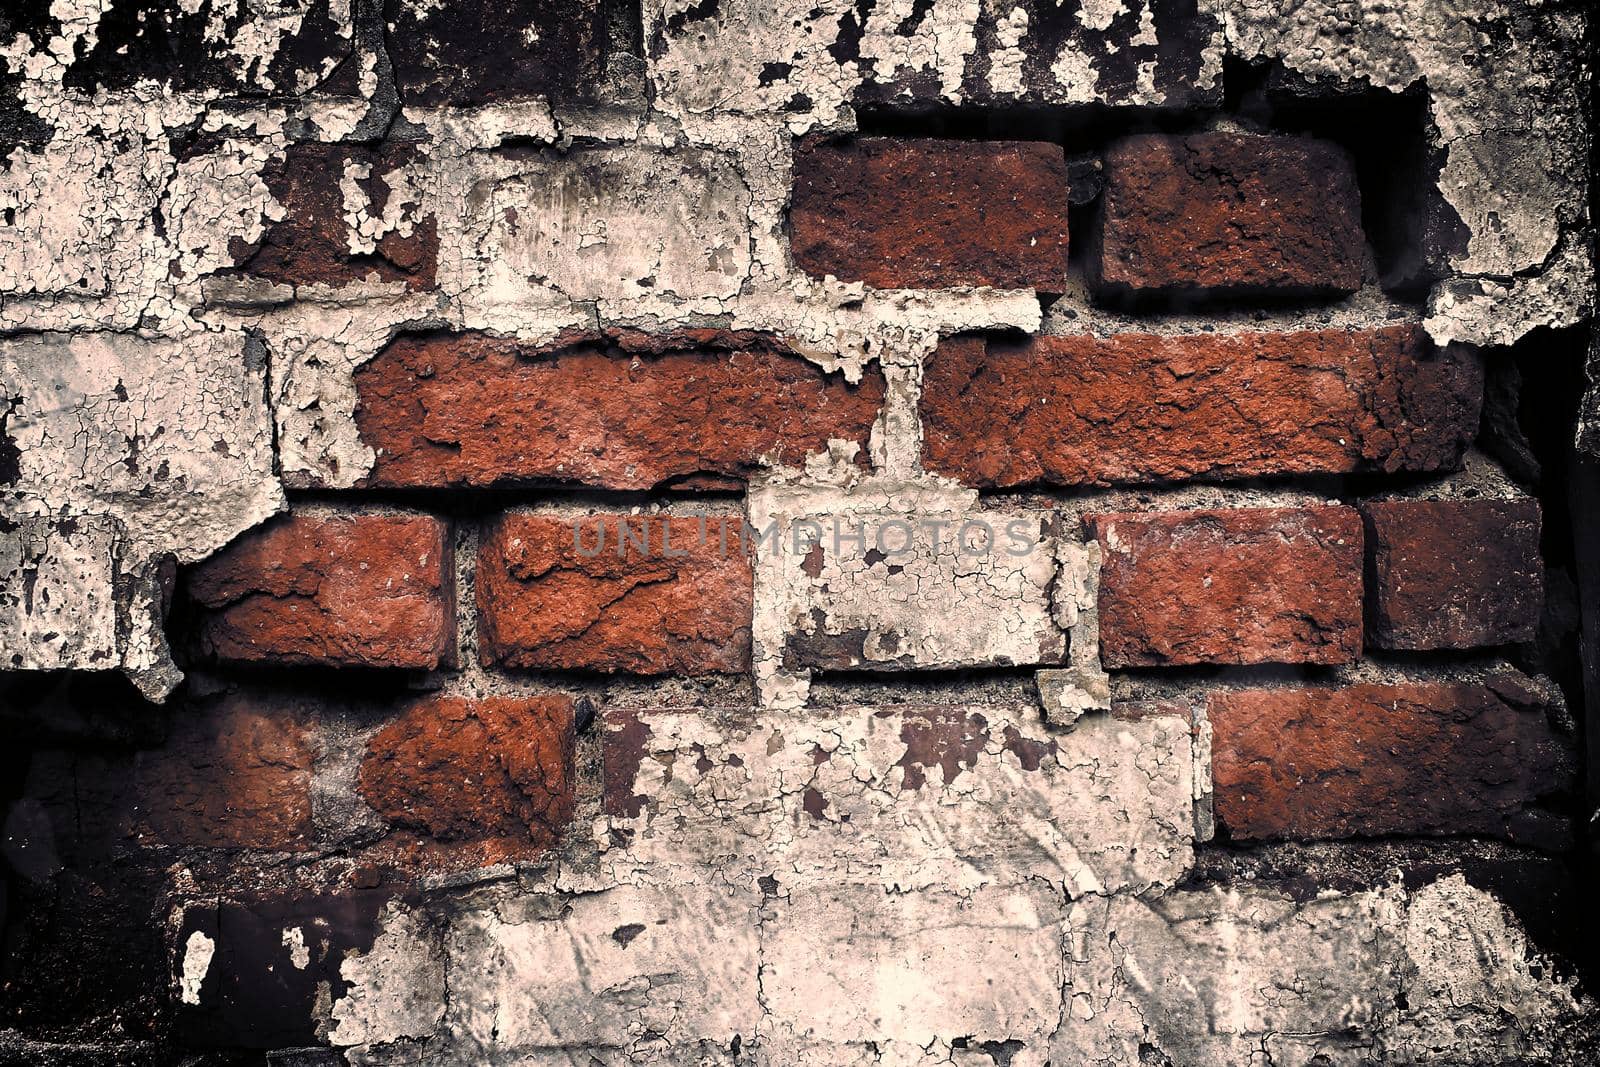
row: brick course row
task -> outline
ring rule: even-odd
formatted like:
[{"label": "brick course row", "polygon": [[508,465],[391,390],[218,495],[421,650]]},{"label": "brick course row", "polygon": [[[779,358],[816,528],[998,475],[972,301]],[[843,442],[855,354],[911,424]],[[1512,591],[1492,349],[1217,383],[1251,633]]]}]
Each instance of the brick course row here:
[{"label": "brick course row", "polygon": [[[1105,188],[1088,270],[1098,291],[1109,296],[1321,296],[1353,293],[1361,286],[1365,258],[1359,192],[1349,155],[1333,143],[1306,138],[1216,132],[1183,136],[1139,135],[1111,146],[1102,161]],[[792,250],[797,266],[817,278],[832,276],[881,288],[1002,287],[1061,293],[1067,285],[1068,178],[1063,149],[1048,142],[867,138],[806,142],[797,147],[791,209]]]},{"label": "brick course row", "polygon": [[[1532,639],[1543,601],[1537,502],[1520,499],[1372,500],[1355,507],[1327,505],[1107,513],[1087,516],[1086,529],[1103,549],[1099,598],[1102,662],[1112,668],[1214,664],[1354,662],[1365,647],[1423,650],[1496,646]],[[741,672],[749,668],[754,579],[741,518],[596,515],[571,518],[510,512],[488,529],[476,559],[481,661],[490,666],[645,674]],[[432,516],[303,512],[253,532],[192,572],[188,592],[201,610],[196,643],[205,656],[235,662],[426,669],[453,662],[455,634],[451,540],[446,523]]]},{"label": "brick course row", "polygon": [[[1043,485],[1077,486],[1371,471],[1422,472],[1453,469],[1476,432],[1484,389],[1481,361],[1463,347],[1435,349],[1414,323],[1369,328],[1175,335],[956,337],[941,343],[928,364],[921,402],[926,468],[979,488]],[[763,334],[702,330],[653,337],[630,332],[576,335],[542,347],[478,334],[402,337],[357,371],[357,426],[377,457],[367,485],[402,488],[533,484],[590,486],[609,489],[732,488],[771,463],[797,464],[835,439],[854,443],[864,457],[886,393],[876,369],[853,386]]]},{"label": "brick course row", "polygon": [[[1476,679],[1313,684],[1211,691],[1202,698],[1212,731],[1212,781],[1217,819],[1234,840],[1314,840],[1357,836],[1481,834],[1545,848],[1562,848],[1572,830],[1557,804],[1577,784],[1575,752],[1551,688],[1507,668]],[[170,745],[137,754],[47,753],[34,761],[26,789],[48,817],[68,819],[76,849],[126,837],[151,845],[292,851],[314,848],[312,809],[314,727],[303,716],[238,694],[186,709]],[[553,844],[569,826],[574,810],[574,703],[569,697],[551,694],[511,697],[423,696],[410,701],[367,741],[356,776],[357,793],[394,833],[444,845],[493,842],[500,856],[530,855]],[[614,781],[613,767],[638,764],[637,737],[621,729],[604,733],[607,801],[611,814],[638,813],[632,780]],[[1136,715],[1140,708],[1127,704],[1117,715]]]},{"label": "brick course row", "polygon": [[[1088,262],[1090,280],[1104,296],[1337,296],[1360,289],[1365,259],[1359,193],[1350,159],[1338,145],[1307,138],[1218,132],[1183,136],[1139,135],[1114,143],[1100,162],[1105,186]],[[796,147],[790,221],[795,265],[812,276],[862,282],[877,288],[1000,287],[1060,293],[1068,286],[1069,176],[1063,147],[1052,143],[863,137],[844,141],[806,140]],[[401,143],[375,150],[341,144],[295,143],[264,175],[286,215],[256,242],[233,248],[240,272],[279,283],[342,285],[371,277],[420,289],[434,288],[439,248],[434,218],[406,216],[404,230],[383,235],[371,253],[353,255],[341,184],[348,166],[366,167],[371,214],[381,215],[391,191],[383,176],[416,157],[414,147]],[[414,87],[424,95],[450,80],[442,67]]]}]

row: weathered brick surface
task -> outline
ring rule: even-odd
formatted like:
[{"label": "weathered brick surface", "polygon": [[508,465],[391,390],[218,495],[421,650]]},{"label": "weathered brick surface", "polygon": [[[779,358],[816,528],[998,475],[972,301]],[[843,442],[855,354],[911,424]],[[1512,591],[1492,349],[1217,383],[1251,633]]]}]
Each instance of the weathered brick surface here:
[{"label": "weathered brick surface", "polygon": [[1371,501],[1361,505],[1369,544],[1369,642],[1376,647],[1415,650],[1480,647],[1526,641],[1535,637],[1543,604],[1543,565],[1540,556],[1541,514],[1536,500],[1524,498],[1507,500],[1476,499]]},{"label": "weathered brick surface", "polygon": [[395,83],[403,101],[412,106],[473,105],[539,96],[563,99],[590,96],[603,75],[608,54],[607,5],[603,0],[515,0],[493,4],[454,4],[446,8],[420,0],[384,0],[385,43],[394,68]]},{"label": "weathered brick surface", "polygon": [[1416,682],[1297,687],[1219,692],[1209,698],[1216,816],[1236,840],[1305,839],[1396,834],[1487,834],[1536,843],[1560,843],[1565,822],[1536,808],[1538,799],[1573,786],[1575,759],[1570,740],[1551,727],[1551,695],[1512,671],[1482,682]]},{"label": "weathered brick surface", "polygon": [[756,561],[771,603],[782,613],[784,635],[780,654],[785,668],[882,671],[1059,663],[1066,653],[1066,638],[1051,618],[1050,589],[1056,573],[1051,514],[1040,512],[925,513],[894,510],[892,506],[843,516],[825,512],[796,518],[782,543],[760,542]]},{"label": "weathered brick surface", "polygon": [[315,1008],[319,998],[341,995],[348,987],[340,972],[345,961],[373,950],[380,912],[392,894],[384,890],[340,888],[336,890],[282,889],[233,893],[228,900],[197,903],[182,910],[177,919],[171,972],[179,977],[182,1006],[177,1017],[183,1035],[190,1043],[235,1045],[263,1050],[308,1045],[316,1040]]},{"label": "weathered brick surface", "polygon": [[188,578],[188,593],[201,609],[197,637],[202,652],[224,661],[431,669],[453,656],[455,627],[451,545],[446,524],[430,515],[347,515],[297,513],[254,530],[195,569]]},{"label": "weathered brick surface", "polygon": [[490,697],[476,700],[443,696],[423,699],[372,737],[358,777],[359,794],[392,824],[442,842],[499,838],[523,845],[548,846],[561,835],[573,811],[573,704],[566,697]]},{"label": "weathered brick surface", "polygon": [[[223,11],[178,0],[149,0],[135,5],[108,5],[91,36],[68,60],[65,84],[88,94],[98,89],[126,90],[143,81],[163,82],[180,91],[205,89],[254,96],[345,89],[325,80],[350,54],[352,39],[350,9],[329,0],[287,0],[281,4],[234,7]],[[245,41],[271,40],[275,44],[261,57],[236,47]]]},{"label": "weathered brick surface", "polygon": [[1065,283],[1068,243],[1067,168],[1061,147],[1046,142],[969,142],[913,139],[861,138],[849,142],[811,142],[797,150],[790,218],[793,254],[798,267],[817,278],[828,275],[881,288],[933,288],[982,285],[1061,292]]},{"label": "weathered brick surface", "polygon": [[262,176],[274,198],[283,205],[287,217],[269,227],[254,245],[236,239],[231,250],[240,271],[256,277],[294,286],[320,284],[338,286],[373,276],[382,281],[403,281],[409,289],[420,290],[434,287],[438,253],[437,223],[432,215],[421,215],[413,204],[397,205],[400,224],[376,239],[369,251],[357,252],[351,246],[362,239],[350,226],[343,183],[350,167],[364,168],[367,176],[356,181],[367,199],[362,208],[373,221],[384,216],[395,193],[385,177],[415,156],[414,146],[394,143],[377,150],[339,144],[303,143],[288,146],[281,161],[267,167]]},{"label": "weathered brick surface", "polygon": [[232,694],[209,706],[183,708],[174,718],[171,733],[163,746],[136,754],[134,770],[134,798],[129,814],[138,839],[158,844],[285,851],[308,848],[312,842],[312,801],[313,737],[303,716],[292,709]]},{"label": "weathered brick surface", "polygon": [[1070,732],[1052,732],[1033,706],[812,707],[800,712],[735,709],[606,707],[602,715],[603,806],[610,843],[602,867],[621,881],[643,876],[662,883],[693,884],[714,864],[728,883],[750,885],[777,871],[785,887],[835,884],[842,874],[883,887],[948,885],[985,870],[984,881],[1036,880],[1064,885],[1073,893],[1114,892],[1172,883],[1187,869],[1194,833],[1190,812],[1197,783],[1188,709],[1159,704],[1084,717]]},{"label": "weathered brick surface", "polygon": [[[1008,1040],[1039,1048],[1059,1022],[1059,970],[1063,956],[1063,898],[1039,882],[1009,886],[986,885],[961,893],[949,889],[886,894],[879,886],[846,883],[791,891],[772,903],[763,941],[761,989],[774,1036],[771,1062],[807,1064],[869,1062],[877,1049],[914,1064],[918,1051],[939,1041],[969,1035],[972,1045],[1005,1048]],[[995,984],[958,979],[963,974],[995,975]]]},{"label": "weathered brick surface", "polygon": [[[1586,812],[1557,687],[1510,673],[1507,655],[1578,692],[1570,538],[1568,389],[1594,299],[1587,29],[1577,3],[1197,0],[0,0],[0,733],[0,1061],[470,1067],[966,1067],[1600,1063],[1594,998],[1572,982],[1585,903],[1574,830]],[[820,545],[754,547],[748,564],[667,549],[569,551],[563,525],[671,522],[681,550],[696,512],[819,528]],[[1547,505],[1552,597],[1539,604],[1539,531],[1512,479]]]},{"label": "weathered brick surface", "polygon": [[510,513],[499,520],[483,542],[478,559],[477,596],[482,661],[521,668],[584,669],[646,674],[738,672],[749,668],[753,578],[739,516],[713,518],[607,515],[574,518]]},{"label": "weathered brick surface", "polygon": [[1088,524],[1103,551],[1099,596],[1101,655],[1106,666],[1118,667],[1223,663],[1342,663],[1357,659],[1362,649],[1362,527],[1354,508],[1324,506],[1220,509],[1173,512],[1102,514],[1089,517]]},{"label": "weathered brick surface", "polygon": [[770,460],[797,464],[836,437],[866,445],[884,395],[882,377],[870,374],[858,387],[823,372],[785,347],[762,335],[704,330],[653,337],[635,333],[576,337],[541,348],[475,334],[446,337],[403,336],[357,372],[361,438],[378,452],[371,482],[380,485],[448,486],[527,481],[573,483],[619,489],[645,489],[679,480],[712,478],[717,485],[743,479]]},{"label": "weathered brick surface", "polygon": [[924,460],[929,468],[976,486],[999,487],[1040,483],[1074,485],[1361,471],[1427,471],[1454,467],[1477,428],[1484,382],[1478,357],[1458,348],[1434,349],[1413,325],[1372,329],[1162,336],[1144,334],[1041,336],[1020,340],[961,337],[942,343],[927,369],[921,410],[925,425]]},{"label": "weathered brick surface", "polygon": [[1225,133],[1182,136],[1140,135],[1121,141],[1106,153],[1102,232],[1095,264],[1097,284],[1113,293],[1199,289],[1220,291],[1348,293],[1360,287],[1364,244],[1360,221],[1360,194],[1349,158],[1339,146],[1312,139]]},{"label": "weathered brick surface", "polygon": [[[721,1066],[736,1061],[722,1053],[731,1046],[749,1045],[761,1017],[760,988],[759,893],[736,891],[710,880],[683,887],[618,886],[577,896],[556,911],[518,917],[503,915],[494,906],[471,908],[453,918],[447,944],[451,990],[460,1009],[450,1021],[447,1062],[471,1062],[486,1047],[516,1051],[531,1064],[570,1062],[573,1036],[602,1048],[626,1048],[632,1042],[693,1048],[702,1039],[704,1054],[686,1059]],[[669,1055],[666,1062],[685,1062]]]}]

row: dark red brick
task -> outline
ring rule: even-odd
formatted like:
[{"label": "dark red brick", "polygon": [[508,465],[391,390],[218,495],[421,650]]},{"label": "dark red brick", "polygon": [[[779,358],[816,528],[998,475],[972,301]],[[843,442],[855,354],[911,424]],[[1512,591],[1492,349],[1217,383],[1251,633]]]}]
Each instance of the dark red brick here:
[{"label": "dark red brick", "polygon": [[384,0],[385,46],[393,66],[395,85],[404,103],[413,106],[465,106],[541,96],[562,102],[595,98],[614,50],[606,27],[610,6],[600,0],[503,0],[493,3],[455,3],[442,6],[429,0]]},{"label": "dark red brick", "polygon": [[645,489],[667,484],[726,487],[761,469],[769,460],[798,465],[806,455],[826,450],[830,437],[856,441],[865,450],[885,392],[881,374],[869,373],[858,387],[821,370],[772,338],[757,334],[698,329],[660,337],[633,333],[573,336],[542,348],[479,334],[400,338],[355,374],[360,401],[356,416],[362,438],[378,452],[371,483],[389,486],[487,485],[511,482],[572,483],[616,489]]},{"label": "dark red brick", "polygon": [[1066,276],[1068,244],[1068,175],[1062,148],[1045,142],[973,142],[924,139],[861,138],[845,142],[808,142],[796,151],[791,207],[792,250],[797,266],[816,278],[828,275],[881,288],[930,288],[989,286],[1061,292]]},{"label": "dark red brick", "polygon": [[1535,844],[1558,844],[1567,829],[1566,821],[1538,807],[1540,798],[1570,789],[1576,778],[1571,740],[1551,726],[1549,697],[1524,677],[1509,670],[1482,683],[1432,682],[1248,690],[1216,693],[1209,698],[1215,813],[1235,840],[1306,839],[1399,834],[1489,834]]},{"label": "dark red brick", "polygon": [[1042,336],[1019,339],[961,337],[942,343],[928,366],[921,407],[925,430],[924,461],[930,469],[982,488],[1033,484],[1088,485],[1363,471],[1430,471],[1455,468],[1478,427],[1484,376],[1479,358],[1460,348],[1434,349],[1415,325],[1372,329],[1162,336],[1145,334]]},{"label": "dark red brick", "polygon": [[572,767],[574,744],[573,702],[563,696],[495,697],[475,700],[444,696],[424,699],[372,738],[358,777],[359,792],[376,811],[394,824],[442,842],[499,839],[540,848],[556,842],[571,817],[574,805]]},{"label": "dark red brick", "polygon": [[369,667],[432,668],[451,659],[454,647],[452,549],[447,525],[432,516],[371,514],[345,515],[296,513],[255,529],[195,569],[188,578],[189,595],[202,609],[197,637],[202,653],[223,660]]},{"label": "dark red brick", "polygon": [[1362,646],[1362,526],[1354,508],[1318,506],[1108,514],[1088,516],[1087,523],[1103,549],[1099,596],[1101,659],[1107,667],[1122,667],[1219,663],[1343,663],[1359,658]]},{"label": "dark red brick", "polygon": [[477,587],[482,661],[520,668],[584,669],[645,674],[741,672],[749,667],[753,586],[752,568],[741,540],[742,517],[710,518],[601,515],[575,519],[523,514],[504,515],[485,539],[479,554]]},{"label": "dark red brick", "polygon": [[1543,568],[1540,553],[1541,514],[1537,501],[1527,498],[1501,500],[1479,498],[1435,501],[1419,500],[1372,501],[1361,505],[1368,537],[1369,577],[1369,643],[1380,648],[1415,650],[1468,648],[1528,641],[1535,636],[1543,604]]},{"label": "dark red brick", "polygon": [[376,149],[341,144],[301,143],[288,146],[283,159],[264,168],[263,178],[272,194],[287,210],[285,219],[269,225],[260,240],[252,245],[238,240],[230,250],[240,272],[281,284],[339,286],[374,276],[380,281],[402,281],[413,291],[434,288],[438,253],[437,223],[432,215],[421,215],[415,205],[405,204],[404,217],[410,222],[409,233],[391,232],[378,239],[373,253],[355,254],[350,251],[351,230],[346,220],[342,184],[347,164],[365,164],[371,171],[360,183],[369,198],[369,211],[375,215],[383,213],[393,192],[385,176],[406,163],[414,153],[414,146],[399,144]]},{"label": "dark red brick", "polygon": [[1361,286],[1364,242],[1360,221],[1360,196],[1351,162],[1343,149],[1331,143],[1304,138],[1209,132],[1189,136],[1139,135],[1119,142],[1106,154],[1102,230],[1095,267],[1097,285],[1110,293],[1193,290],[1292,293],[1349,293]]},{"label": "dark red brick", "polygon": [[146,843],[210,847],[290,850],[310,845],[312,829],[312,740],[303,717],[288,707],[270,706],[246,697],[228,696],[208,707],[183,707],[174,714],[171,732],[162,748],[140,752],[135,757],[134,802],[126,807],[126,817]]}]

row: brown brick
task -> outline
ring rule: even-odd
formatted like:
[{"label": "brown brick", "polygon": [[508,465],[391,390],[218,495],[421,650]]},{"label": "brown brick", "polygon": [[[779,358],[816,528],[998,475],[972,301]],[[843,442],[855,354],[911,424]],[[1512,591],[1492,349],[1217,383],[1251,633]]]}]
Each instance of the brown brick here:
[{"label": "brown brick", "polygon": [[884,394],[883,378],[874,372],[854,386],[821,370],[769,336],[698,329],[660,337],[629,333],[572,336],[542,348],[479,334],[400,338],[356,373],[360,435],[378,454],[371,482],[389,486],[489,485],[506,482],[574,483],[617,489],[645,489],[668,483],[728,486],[772,461],[797,465],[808,454],[825,450],[830,437],[857,441],[864,452]]},{"label": "brown brick", "polygon": [[191,597],[203,608],[197,636],[202,652],[221,660],[395,668],[432,668],[451,659],[454,643],[452,552],[446,523],[427,515],[294,515],[277,519],[249,533],[191,572],[188,585]]},{"label": "brown brick", "polygon": [[358,777],[359,792],[377,812],[395,824],[442,842],[498,838],[544,847],[556,841],[573,814],[573,703],[564,696],[461,698],[442,696],[422,700],[372,738]]},{"label": "brown brick", "polygon": [[228,696],[209,708],[183,707],[174,715],[171,733],[162,748],[140,752],[135,758],[135,800],[126,814],[145,840],[164,845],[290,850],[311,843],[311,798],[312,746],[306,723],[292,708],[270,706],[246,697]]},{"label": "brown brick", "polygon": [[1249,508],[1095,515],[1086,520],[1103,549],[1099,597],[1101,659],[1107,667],[1121,667],[1215,663],[1343,663],[1359,658],[1362,645],[1362,529],[1359,515],[1349,507],[1321,506],[1298,508]]},{"label": "brown brick", "polygon": [[689,517],[602,515],[576,519],[510,513],[502,518],[485,539],[479,555],[477,587],[482,661],[520,668],[584,669],[645,674],[741,672],[749,668],[753,573],[741,539],[741,516],[706,518]]},{"label": "brown brick", "polygon": [[1435,351],[1415,325],[1372,329],[1160,336],[1144,334],[1043,336],[1020,339],[961,337],[942,343],[929,364],[921,405],[925,428],[924,457],[927,467],[976,487],[1004,487],[1031,484],[1086,485],[1364,471],[1429,471],[1454,468],[1477,429],[1483,391],[1483,367],[1476,356],[1456,346]]},{"label": "brown brick", "polygon": [[936,288],[979,285],[1061,292],[1066,277],[1068,242],[1068,176],[1062,148],[1045,142],[971,142],[925,139],[861,138],[846,142],[810,142],[796,152],[791,210],[792,249],[797,266],[814,277],[832,276],[881,288]]},{"label": "brown brick", "polygon": [[1193,290],[1261,292],[1348,293],[1360,288],[1363,262],[1360,197],[1351,163],[1342,148],[1328,142],[1292,137],[1212,133],[1185,136],[1141,135],[1120,141],[1106,154],[1103,223],[1095,269],[1099,287],[1114,292]]},{"label": "brown brick", "polygon": [[384,0],[385,45],[393,66],[395,85],[404,103],[412,106],[471,105],[539,96],[565,102],[593,98],[606,72],[611,50],[607,25],[609,6],[601,0],[509,0],[497,3],[462,3],[443,6],[423,0]]},{"label": "brown brick", "polygon": [[1361,505],[1368,537],[1369,581],[1369,643],[1380,648],[1418,650],[1479,647],[1532,640],[1536,633],[1543,602],[1543,569],[1540,553],[1541,514],[1537,501],[1528,498],[1501,500],[1483,499],[1371,501]]},{"label": "brown brick", "polygon": [[258,243],[237,242],[230,250],[241,273],[288,285],[342,285],[375,275],[380,281],[403,281],[410,290],[426,290],[435,286],[438,248],[437,226],[433,215],[422,216],[408,204],[404,213],[408,232],[393,231],[380,238],[373,253],[353,254],[348,244],[352,234],[346,219],[342,183],[348,163],[368,166],[369,176],[359,182],[369,198],[369,213],[382,214],[394,193],[385,177],[411,159],[415,148],[400,143],[377,150],[340,144],[302,143],[287,147],[283,159],[264,168],[263,178],[274,198],[286,208],[286,218],[268,226]]},{"label": "brown brick", "polygon": [[1248,690],[1213,694],[1209,700],[1215,811],[1235,840],[1327,838],[1395,834],[1490,834],[1533,843],[1553,843],[1563,835],[1564,821],[1535,807],[1537,798],[1571,788],[1575,772],[1570,740],[1551,728],[1549,700],[1523,676],[1507,670],[1483,683],[1433,682]]}]

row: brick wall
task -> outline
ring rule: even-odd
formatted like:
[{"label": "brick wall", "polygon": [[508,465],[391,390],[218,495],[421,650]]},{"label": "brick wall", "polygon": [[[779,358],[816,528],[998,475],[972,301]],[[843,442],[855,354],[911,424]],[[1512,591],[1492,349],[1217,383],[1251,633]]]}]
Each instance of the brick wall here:
[{"label": "brick wall", "polygon": [[286,1],[274,7],[0,16],[0,572],[0,720],[7,724],[0,1061],[34,1063],[953,1065],[1590,1062],[1600,1051],[1582,852],[1588,842],[1582,511],[1568,491],[1588,309],[1586,186],[1564,176],[1588,146],[1577,81],[1581,12],[1314,4],[1303,13],[1135,0],[1123,5],[456,3]]}]

